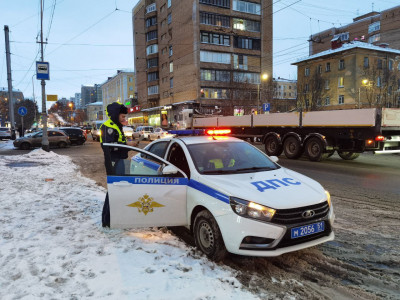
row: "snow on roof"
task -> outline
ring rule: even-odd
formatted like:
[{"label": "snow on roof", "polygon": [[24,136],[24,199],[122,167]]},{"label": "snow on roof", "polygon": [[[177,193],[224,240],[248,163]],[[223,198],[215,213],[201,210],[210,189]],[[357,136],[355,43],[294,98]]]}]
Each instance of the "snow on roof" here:
[{"label": "snow on roof", "polygon": [[94,106],[99,105],[103,105],[103,102],[102,102],[98,101],[100,102],[96,102],[88,104],[86,105],[88,106]]},{"label": "snow on roof", "polygon": [[357,41],[351,41],[353,42],[343,44],[340,48],[334,49],[330,49],[310,56],[298,59],[296,62],[292,63],[292,65],[295,65],[301,62],[332,55],[341,52],[357,48],[365,49],[374,51],[378,51],[396,54],[400,54],[400,50],[395,49],[391,48],[385,48],[373,45],[373,44]]}]

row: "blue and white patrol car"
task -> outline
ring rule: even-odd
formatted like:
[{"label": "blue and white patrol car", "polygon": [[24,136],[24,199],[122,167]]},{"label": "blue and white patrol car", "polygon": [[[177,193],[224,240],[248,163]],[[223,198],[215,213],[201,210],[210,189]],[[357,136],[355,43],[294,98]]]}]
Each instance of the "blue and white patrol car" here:
[{"label": "blue and white patrol car", "polygon": [[[275,256],[317,245],[334,239],[333,225],[334,214],[329,193],[317,182],[305,176],[278,165],[276,157],[269,157],[257,148],[242,140],[226,136],[178,136],[154,141],[144,149],[114,144],[103,144],[109,149],[120,147],[129,150],[129,158],[116,162],[111,162],[106,155],[107,177],[112,228],[131,228],[161,226],[187,226],[193,234],[196,246],[210,258],[216,260],[222,259],[227,252],[243,255],[256,256]],[[124,168],[120,168],[123,161]]]}]

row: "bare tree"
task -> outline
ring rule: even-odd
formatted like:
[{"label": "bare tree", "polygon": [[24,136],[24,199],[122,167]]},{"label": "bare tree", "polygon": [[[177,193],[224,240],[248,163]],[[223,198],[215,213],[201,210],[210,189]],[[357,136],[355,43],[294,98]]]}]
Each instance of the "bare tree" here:
[{"label": "bare tree", "polygon": [[298,109],[302,109],[304,111],[313,111],[320,110],[322,103],[322,99],[326,96],[327,92],[324,87],[325,81],[321,75],[317,70],[309,76],[304,76],[297,84],[298,87],[297,104]]}]

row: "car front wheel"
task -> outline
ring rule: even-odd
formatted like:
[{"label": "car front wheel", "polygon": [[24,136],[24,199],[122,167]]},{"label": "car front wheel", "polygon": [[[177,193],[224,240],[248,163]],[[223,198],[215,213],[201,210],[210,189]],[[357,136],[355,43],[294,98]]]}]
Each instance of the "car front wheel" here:
[{"label": "car front wheel", "polygon": [[194,222],[194,236],[196,245],[206,256],[215,261],[220,261],[225,257],[227,253],[219,227],[215,219],[209,211],[203,210],[196,215]]},{"label": "car front wheel", "polygon": [[59,148],[66,148],[67,147],[67,143],[62,141],[63,142],[59,142],[58,144]]},{"label": "car front wheel", "polygon": [[29,150],[31,146],[30,145],[28,142],[25,142],[20,145],[20,149],[25,150]]}]

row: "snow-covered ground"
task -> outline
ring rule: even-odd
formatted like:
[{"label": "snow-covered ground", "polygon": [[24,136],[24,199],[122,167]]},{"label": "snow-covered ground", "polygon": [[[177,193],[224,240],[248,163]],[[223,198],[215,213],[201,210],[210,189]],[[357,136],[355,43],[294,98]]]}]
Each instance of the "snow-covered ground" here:
[{"label": "snow-covered ground", "polygon": [[[0,156],[0,299],[192,299],[253,299],[267,295],[254,295],[243,289],[241,285],[235,278],[235,271],[225,266],[213,263],[196,250],[188,246],[167,231],[151,228],[144,230],[121,230],[103,229],[101,225],[101,211],[106,191],[87,178],[81,176],[77,166],[73,164],[69,157],[38,149],[24,155]],[[12,141],[0,143],[2,147],[12,147]]]}]

